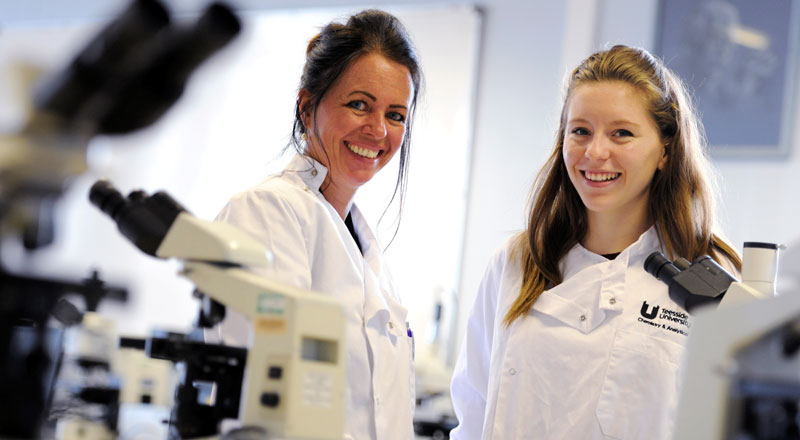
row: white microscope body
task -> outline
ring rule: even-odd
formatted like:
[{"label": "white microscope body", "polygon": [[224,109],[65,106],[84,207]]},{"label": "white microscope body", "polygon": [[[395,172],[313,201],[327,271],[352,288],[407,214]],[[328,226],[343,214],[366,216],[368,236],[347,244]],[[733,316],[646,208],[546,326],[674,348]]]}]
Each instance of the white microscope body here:
[{"label": "white microscope body", "polygon": [[[702,306],[694,313],[694,320],[688,342],[687,356],[681,393],[679,399],[673,439],[709,439],[746,438],[737,436],[737,425],[743,416],[738,388],[742,378],[771,382],[778,380],[800,382],[800,371],[796,368],[783,368],[787,362],[779,352],[777,340],[769,334],[800,316],[800,295],[776,296],[775,289],[779,246],[765,243],[745,243],[743,254],[742,281],[731,283],[718,307]],[[776,376],[775,371],[784,370]]]},{"label": "white microscope body", "polygon": [[239,421],[244,427],[257,426],[264,427],[272,438],[341,440],[344,432],[345,342],[345,321],[342,305],[333,298],[291,287],[260,276],[242,267],[230,267],[218,263],[230,263],[253,267],[266,267],[269,263],[266,251],[253,239],[229,224],[203,221],[183,212],[178,217],[156,253],[159,257],[183,259],[184,265],[181,274],[193,282],[202,293],[245,316],[251,322],[244,382],[242,386]]},{"label": "white microscope body", "polygon": [[[194,283],[200,293],[247,318],[251,322],[240,395],[225,398],[239,399],[238,417],[231,432],[217,432],[226,439],[249,438],[256,432],[259,438],[295,440],[342,440],[344,431],[345,355],[345,315],[341,303],[332,297],[291,287],[257,274],[250,269],[270,267],[270,255],[256,240],[230,224],[201,220],[191,215],[164,192],[149,197],[142,192],[132,192],[127,200],[105,181],[99,181],[91,188],[91,201],[116,221],[121,232],[145,253],[161,258],[177,258],[183,262],[181,274]],[[179,342],[182,349],[228,348],[195,341]],[[150,356],[162,352],[153,348],[154,341],[147,350]],[[222,396],[211,396],[221,401]],[[221,381],[231,378],[217,377]]]}]

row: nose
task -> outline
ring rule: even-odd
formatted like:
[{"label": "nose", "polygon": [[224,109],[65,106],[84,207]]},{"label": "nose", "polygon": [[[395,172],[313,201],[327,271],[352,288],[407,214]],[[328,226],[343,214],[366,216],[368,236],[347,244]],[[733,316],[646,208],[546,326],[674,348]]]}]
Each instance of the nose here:
[{"label": "nose", "polygon": [[369,114],[363,128],[363,131],[370,136],[376,139],[383,139],[387,134],[387,129],[385,117],[381,113],[376,112]]},{"label": "nose", "polygon": [[585,155],[588,159],[593,160],[606,160],[609,158],[611,145],[610,146],[608,140],[601,136],[595,136],[588,145],[586,149]]}]

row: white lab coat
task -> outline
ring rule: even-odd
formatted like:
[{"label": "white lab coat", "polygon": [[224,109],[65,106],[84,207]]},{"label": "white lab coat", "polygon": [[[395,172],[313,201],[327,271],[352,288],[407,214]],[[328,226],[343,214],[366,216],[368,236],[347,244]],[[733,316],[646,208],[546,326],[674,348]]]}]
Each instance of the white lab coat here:
[{"label": "white lab coat", "polygon": [[667,286],[643,270],[643,263],[649,254],[660,249],[657,234],[653,227],[612,261],[576,245],[560,263],[565,282],[544,292],[524,319],[517,319],[508,329],[502,321],[521,288],[520,263],[508,261],[508,243],[494,255],[485,274],[467,325],[467,332],[451,383],[452,399],[460,424],[451,434],[451,439],[462,439],[665,439],[670,437],[676,409],[682,358],[691,321],[686,312],[669,298]]},{"label": "white lab coat", "polygon": [[[346,392],[346,439],[413,439],[412,415],[415,403],[412,350],[414,341],[407,329],[407,310],[401,303],[382,258],[382,248],[355,203],[351,209],[353,223],[363,249],[363,257],[343,220],[318,190],[328,171],[323,165],[305,156],[297,155],[282,173],[270,177],[260,184],[234,196],[219,214],[217,220],[232,223],[256,238],[275,255],[273,267],[264,275],[295,286],[335,297],[344,303],[346,318],[347,383]],[[239,345],[246,344],[248,329],[246,320],[239,315],[226,318],[221,330],[223,339]]]}]

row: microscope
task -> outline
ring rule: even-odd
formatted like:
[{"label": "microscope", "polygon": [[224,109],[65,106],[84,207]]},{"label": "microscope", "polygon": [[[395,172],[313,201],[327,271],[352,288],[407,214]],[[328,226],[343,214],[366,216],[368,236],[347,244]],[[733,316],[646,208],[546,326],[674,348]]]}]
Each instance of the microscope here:
[{"label": "microscope", "polygon": [[[344,432],[345,342],[345,320],[343,306],[333,298],[284,285],[253,273],[251,269],[269,267],[268,252],[255,240],[230,224],[204,221],[193,216],[166,193],[158,192],[150,196],[141,191],[133,191],[126,199],[105,180],[93,184],[90,193],[90,201],[114,220],[123,235],[145,253],[158,258],[177,258],[183,262],[182,275],[194,283],[202,303],[197,325],[211,328],[223,320],[226,307],[235,310],[250,320],[250,331],[247,348],[208,344],[185,335],[160,335],[148,339],[144,347],[149,356],[176,362],[182,372],[171,423],[181,438],[205,438],[220,434],[220,425],[227,420],[235,420],[238,426],[223,435],[225,439],[251,438],[268,439],[341,440]],[[213,387],[211,401],[200,402],[202,393],[197,382],[211,383]]]},{"label": "microscope", "polygon": [[692,313],[692,326],[688,342],[682,388],[679,398],[673,439],[800,439],[800,312],[800,295],[790,293],[777,296],[775,286],[780,246],[772,243],[744,242],[741,281],[737,280],[708,256],[699,257],[692,264],[681,258],[672,263],[659,253],[650,254],[644,265],[648,272],[668,284],[670,297]]},{"label": "microscope", "polygon": [[683,257],[671,262],[660,252],[654,252],[645,260],[644,265],[646,271],[668,285],[670,298],[690,313],[705,305],[717,305],[724,307],[748,302],[753,299],[762,299],[775,297],[775,280],[777,273],[778,245],[770,243],[752,242],[744,242],[742,281],[737,280],[708,255],[701,256],[691,263]]},{"label": "microscope", "polygon": [[[26,252],[33,252],[54,242],[55,205],[75,177],[87,171],[86,152],[90,142],[96,135],[123,135],[150,125],[160,118],[180,97],[191,73],[210,56],[229,43],[240,31],[240,22],[231,9],[220,3],[211,4],[196,21],[185,26],[172,25],[168,11],[158,0],[133,0],[130,5],[88,42],[63,70],[37,78],[30,105],[30,114],[17,132],[0,134],[0,244],[19,243]],[[100,300],[126,300],[127,290],[104,283],[96,273],[81,281],[57,279],[23,272],[24,268],[13,269],[8,260],[0,263],[0,394],[0,438],[28,439],[48,437],[51,413],[57,378],[63,362],[75,362],[83,374],[93,377],[100,371],[108,372],[107,357],[95,357],[90,345],[70,343],[109,329],[96,313]],[[85,408],[101,406],[103,411],[89,411],[100,418],[98,437],[114,434],[119,387],[109,375],[99,382],[85,383],[74,390],[67,399]],[[81,311],[63,300],[68,294],[79,294],[84,298],[85,310]],[[65,343],[76,348],[73,352],[62,350]],[[67,333],[82,333],[74,338]]]}]

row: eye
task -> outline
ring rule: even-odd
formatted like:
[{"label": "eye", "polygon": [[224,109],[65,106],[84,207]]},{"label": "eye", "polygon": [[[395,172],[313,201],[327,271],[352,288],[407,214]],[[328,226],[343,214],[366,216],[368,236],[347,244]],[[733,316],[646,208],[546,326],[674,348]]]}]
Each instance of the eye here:
[{"label": "eye", "polygon": [[347,103],[346,106],[354,109],[362,111],[366,110],[367,106],[366,102],[362,100],[354,100]]},{"label": "eye", "polygon": [[570,133],[573,134],[580,136],[586,136],[590,134],[589,130],[585,128],[581,127],[576,127],[571,130]]},{"label": "eye", "polygon": [[394,121],[403,123],[406,120],[406,116],[404,114],[397,112],[389,112],[387,115],[388,118]]},{"label": "eye", "polygon": [[627,137],[634,136],[633,133],[628,130],[624,129],[619,129],[613,134],[616,136],[623,137]]}]

